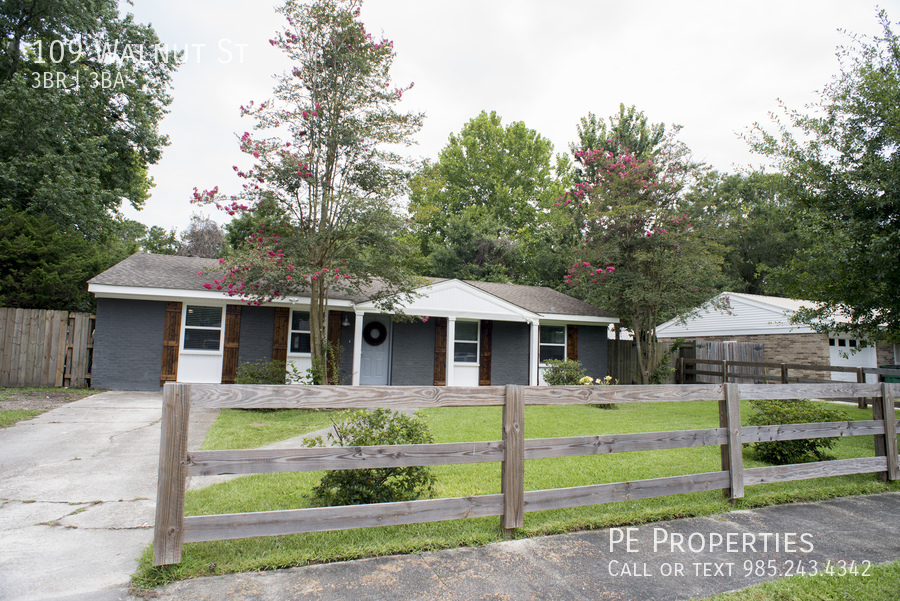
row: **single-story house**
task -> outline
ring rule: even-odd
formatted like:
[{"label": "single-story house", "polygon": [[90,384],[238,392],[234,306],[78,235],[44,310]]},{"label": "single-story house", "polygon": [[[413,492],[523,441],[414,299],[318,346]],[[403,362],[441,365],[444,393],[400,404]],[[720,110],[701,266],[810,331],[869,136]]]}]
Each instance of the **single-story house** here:
[{"label": "single-story house", "polygon": [[[843,334],[825,334],[817,332],[809,325],[789,323],[791,315],[802,307],[814,307],[814,302],[768,296],[729,292],[721,295],[729,297],[730,311],[708,308],[701,309],[697,316],[682,324],[675,318],[656,328],[660,341],[680,338],[698,341],[741,342],[762,343],[764,362],[815,365],[862,367],[876,368],[880,365],[900,364],[900,349],[896,344],[872,343]],[[851,372],[828,372],[833,381],[856,381],[856,375]],[[876,375],[868,374],[869,381],[877,381]]]},{"label": "single-story house", "polygon": [[[328,341],[341,347],[339,383],[357,385],[540,385],[543,360],[577,358],[594,378],[606,375],[608,326],[619,320],[608,312],[549,288],[449,279],[430,279],[414,301],[403,307],[405,315],[419,317],[402,321],[380,311],[368,297],[334,293],[329,300]],[[218,264],[217,260],[137,253],[88,281],[97,301],[91,386],[108,389],[156,390],[167,381],[219,383],[233,383],[239,364],[275,359],[292,363],[303,373],[311,366],[308,298],[290,298],[252,307],[235,297],[205,288]]]}]

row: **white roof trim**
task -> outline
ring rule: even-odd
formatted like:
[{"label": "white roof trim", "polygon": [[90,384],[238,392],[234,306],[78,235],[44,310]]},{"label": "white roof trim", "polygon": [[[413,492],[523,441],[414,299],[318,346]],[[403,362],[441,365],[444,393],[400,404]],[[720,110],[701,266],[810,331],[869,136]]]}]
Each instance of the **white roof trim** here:
[{"label": "white roof trim", "polygon": [[619,318],[609,317],[588,316],[582,315],[556,314],[540,314],[540,324],[550,324],[557,321],[561,324],[575,323],[608,325],[620,322]]},{"label": "white roof trim", "polygon": [[[237,296],[230,296],[223,292],[216,290],[197,290],[120,286],[96,284],[89,284],[89,291],[99,298],[163,301],[167,300],[178,301],[199,301],[221,303],[246,304],[246,301]],[[311,298],[306,297],[289,297],[268,303],[263,306],[293,306],[298,305],[309,306]],[[343,308],[352,311],[355,305],[349,300],[339,300],[329,299],[329,307],[335,309]]]}]

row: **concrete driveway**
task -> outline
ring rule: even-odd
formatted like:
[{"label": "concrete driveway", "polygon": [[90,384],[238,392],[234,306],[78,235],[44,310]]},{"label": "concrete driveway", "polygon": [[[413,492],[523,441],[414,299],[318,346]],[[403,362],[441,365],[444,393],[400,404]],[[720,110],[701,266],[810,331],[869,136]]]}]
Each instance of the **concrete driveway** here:
[{"label": "concrete driveway", "polygon": [[0,600],[9,601],[63,598],[112,600],[126,599],[130,574],[136,570],[138,556],[152,540],[156,487],[162,393],[105,392],[78,401],[0,431]]}]

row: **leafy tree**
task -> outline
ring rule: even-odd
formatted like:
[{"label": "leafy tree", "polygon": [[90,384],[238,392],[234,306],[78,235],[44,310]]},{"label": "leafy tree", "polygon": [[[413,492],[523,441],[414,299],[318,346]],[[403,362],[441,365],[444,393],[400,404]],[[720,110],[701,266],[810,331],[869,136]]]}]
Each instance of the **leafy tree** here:
[{"label": "leafy tree", "polygon": [[0,306],[22,308],[77,311],[92,311],[93,299],[87,290],[86,281],[124,256],[110,258],[101,246],[86,240],[80,232],[63,230],[45,215],[34,215],[22,212],[0,211],[0,297]]},{"label": "leafy tree", "polygon": [[172,227],[169,231],[159,226],[151,226],[139,240],[141,249],[146,252],[156,254],[165,254],[170,255],[177,254],[179,246],[176,229]]},{"label": "leafy tree", "polygon": [[497,112],[483,112],[463,126],[459,134],[452,134],[435,164],[426,164],[411,185],[409,209],[415,229],[415,238],[422,255],[428,259],[426,269],[430,275],[485,280],[529,283],[527,274],[534,270],[530,264],[537,258],[521,249],[531,240],[541,235],[547,220],[547,209],[563,189],[557,182],[551,165],[552,143],[520,121],[504,126]]},{"label": "leafy tree", "polygon": [[839,51],[840,72],[823,90],[811,115],[789,110],[783,119],[776,119],[777,133],[770,133],[757,124],[749,137],[754,149],[774,159],[783,172],[802,242],[799,254],[777,273],[780,290],[786,295],[818,301],[820,307],[797,312],[797,318],[822,331],[847,332],[872,340],[887,338],[900,341],[900,203],[900,43],[884,10],[878,13],[883,35],[870,39],[851,35],[851,44]]},{"label": "leafy tree", "polygon": [[754,294],[771,294],[770,275],[772,271],[785,265],[795,256],[801,244],[789,205],[781,191],[785,178],[780,174],[768,174],[760,172],[746,174],[725,174],[710,172],[686,195],[693,218],[720,229],[721,242],[725,248],[723,272],[730,290]]},{"label": "leafy tree", "polygon": [[[683,195],[685,188],[697,175],[697,166],[690,161],[688,149],[674,137],[677,128],[642,157],[631,152],[626,145],[662,128],[644,124],[639,131],[632,132],[633,140],[624,137],[618,140],[619,148],[577,151],[576,158],[584,167],[583,174],[595,173],[593,180],[577,183],[558,204],[579,219],[584,241],[566,279],[588,300],[617,314],[632,331],[637,346],[642,383],[648,384],[658,364],[656,327],[659,323],[679,315],[685,316],[719,292],[721,249],[689,218]],[[611,117],[611,125],[615,128],[617,118]]]},{"label": "leafy tree", "polygon": [[35,0],[27,2],[0,2],[0,132],[0,208],[44,214],[65,229],[73,225],[91,239],[100,238],[114,228],[115,215],[124,200],[136,208],[142,207],[152,185],[146,167],[157,162],[167,141],[157,128],[171,100],[167,90],[179,60],[171,53],[157,52],[159,41],[152,27],[135,23],[130,15],[121,18],[115,0],[76,1]]},{"label": "leafy tree", "polygon": [[158,52],[158,39],[152,27],[135,23],[131,16],[120,16],[116,0],[31,0],[27,1],[0,1],[0,214],[3,224],[2,304],[53,309],[89,310],[93,303],[86,291],[86,280],[138,249],[139,224],[122,219],[118,212],[124,201],[140,209],[153,185],[146,168],[158,161],[166,140],[157,127],[167,110],[171,77],[180,60],[171,53]]},{"label": "leafy tree", "polygon": [[[329,296],[335,289],[358,293],[377,281],[379,291],[373,299],[388,309],[409,296],[416,285],[402,259],[407,253],[396,234],[403,229],[394,202],[405,189],[410,165],[389,148],[406,143],[421,126],[422,115],[398,112],[395,107],[409,87],[393,87],[389,74],[394,55],[392,42],[371,37],[359,19],[361,0],[316,0],[309,4],[288,0],[280,10],[288,24],[270,43],[285,52],[295,65],[291,71],[278,77],[273,100],[244,107],[243,113],[255,119],[257,132],[276,130],[267,138],[244,133],[240,141],[241,149],[254,160],[251,169],[234,168],[246,182],[242,193],[228,197],[219,194],[218,189],[194,193],[194,201],[215,203],[232,215],[277,203],[279,218],[275,228],[265,224],[224,261],[225,277],[207,285],[258,303],[292,294],[311,297],[310,321],[313,364],[324,366],[326,315]],[[288,132],[288,141],[277,136]]]}]

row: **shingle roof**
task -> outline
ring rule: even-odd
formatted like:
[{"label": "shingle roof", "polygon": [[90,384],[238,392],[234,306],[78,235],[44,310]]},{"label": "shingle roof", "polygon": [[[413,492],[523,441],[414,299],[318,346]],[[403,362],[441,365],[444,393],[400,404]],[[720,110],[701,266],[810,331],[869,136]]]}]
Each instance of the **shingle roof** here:
[{"label": "shingle roof", "polygon": [[[89,284],[112,286],[137,287],[203,291],[203,284],[220,278],[221,272],[216,270],[219,262],[215,259],[137,253],[89,280]],[[613,314],[550,288],[501,283],[466,281],[469,285],[528,311],[544,315],[573,315],[615,318]],[[332,299],[363,302],[378,290],[376,285],[367,294],[354,296],[337,292],[331,295]],[[439,278],[428,278],[433,283],[447,280]]]}]

